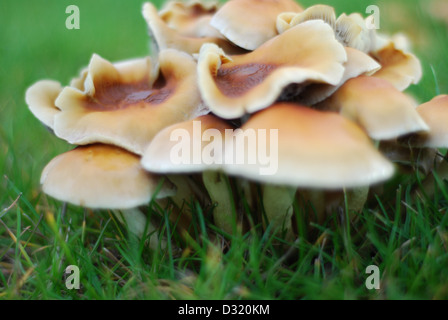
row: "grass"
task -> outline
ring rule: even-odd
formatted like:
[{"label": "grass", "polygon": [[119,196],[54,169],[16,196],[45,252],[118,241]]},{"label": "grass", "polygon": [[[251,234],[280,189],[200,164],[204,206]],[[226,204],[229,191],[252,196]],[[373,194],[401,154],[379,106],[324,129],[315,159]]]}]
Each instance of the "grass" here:
[{"label": "grass", "polygon": [[[201,208],[195,203],[189,203],[194,217],[191,240],[182,239],[174,230],[174,225],[168,222],[169,209],[150,204],[148,214],[161,220],[160,234],[173,240],[173,247],[150,251],[144,241],[133,238],[109,211],[96,212],[60,203],[45,196],[39,189],[40,172],[48,161],[71,147],[48,133],[29,112],[24,101],[24,93],[27,87],[39,79],[52,78],[66,84],[88,62],[93,51],[112,61],[146,55],[149,47],[145,24],[140,15],[141,1],[76,1],[54,0],[44,1],[5,0],[0,6],[0,134],[0,299],[327,299],[448,299],[448,188],[444,181],[438,179],[434,198],[412,197],[412,189],[419,185],[415,176],[393,182],[386,196],[380,195],[350,223],[345,212],[337,212],[322,223],[305,227],[302,215],[297,214],[298,240],[287,245],[291,250],[279,250],[277,239],[256,224],[247,232],[230,236],[212,228],[210,208]],[[446,43],[448,27],[429,15],[424,1],[347,1],[320,1],[334,5],[339,13],[358,11],[364,13],[367,5],[376,4],[381,8],[382,29],[393,32],[401,30],[409,33],[424,67],[424,76],[419,86],[412,87],[409,92],[422,102],[441,92],[448,93],[448,47]],[[81,290],[66,290],[64,270],[69,265],[78,265],[81,272]],[[71,4],[78,4],[81,14],[81,30],[65,29],[65,8]],[[381,290],[367,290],[364,284],[367,277],[365,270],[368,265],[377,265],[381,272]],[[314,1],[301,1],[307,6]]]}]

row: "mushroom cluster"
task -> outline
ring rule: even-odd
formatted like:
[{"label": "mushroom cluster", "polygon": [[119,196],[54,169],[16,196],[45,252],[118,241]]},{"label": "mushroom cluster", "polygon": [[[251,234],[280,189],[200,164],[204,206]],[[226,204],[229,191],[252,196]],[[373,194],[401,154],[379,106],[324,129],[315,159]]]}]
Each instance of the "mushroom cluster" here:
[{"label": "mushroom cluster", "polygon": [[[418,83],[422,75],[421,63],[410,51],[407,39],[401,35],[391,37],[380,34],[358,13],[337,15],[332,7],[323,4],[304,8],[293,0],[231,0],[223,4],[194,0],[188,2],[168,1],[160,11],[151,3],[144,3],[143,12],[153,44],[151,57],[112,63],[94,54],[87,68],[65,88],[55,81],[43,80],[31,85],[26,94],[26,101],[32,113],[58,137],[78,147],[53,159],[44,169],[41,180],[44,192],[57,199],[90,208],[119,210],[124,219],[141,237],[146,220],[138,208],[154,201],[170,200],[187,220],[190,214],[183,202],[194,199],[205,205],[214,204],[213,219],[216,226],[229,233],[235,232],[235,225],[248,211],[260,218],[264,226],[282,232],[288,238],[294,237],[293,202],[310,203],[319,219],[336,206],[347,205],[351,211],[362,210],[371,186],[381,184],[392,177],[398,165],[421,170],[427,174],[440,162],[436,148],[448,148],[448,96],[441,96],[421,105],[404,92],[410,85]],[[267,160],[276,161],[269,169]]]}]

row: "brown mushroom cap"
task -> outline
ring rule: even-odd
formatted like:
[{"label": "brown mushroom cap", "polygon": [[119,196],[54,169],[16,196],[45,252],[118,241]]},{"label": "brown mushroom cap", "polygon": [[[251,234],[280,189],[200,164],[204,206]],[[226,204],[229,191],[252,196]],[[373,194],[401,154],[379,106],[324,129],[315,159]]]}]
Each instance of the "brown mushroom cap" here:
[{"label": "brown mushroom cap", "polygon": [[429,132],[421,132],[411,135],[408,141],[409,145],[420,147],[443,148],[448,148],[448,95],[440,95],[427,102],[417,107],[417,112],[429,127]]},{"label": "brown mushroom cap", "polygon": [[172,124],[196,117],[200,114],[201,103],[199,93],[197,89],[196,64],[191,56],[175,50],[166,50],[159,53],[160,73],[157,77],[149,58],[135,60],[115,66],[98,56],[94,55],[89,66],[89,72],[86,78],[84,92],[72,87],[66,87],[56,100],[56,106],[62,110],[55,118],[55,135],[73,144],[89,144],[98,142],[116,145],[138,154],[142,154],[148,144],[157,132]]},{"label": "brown mushroom cap", "polygon": [[[242,126],[241,130],[263,130],[278,129],[278,146],[274,142],[270,141],[268,153],[271,153],[278,147],[278,169],[274,175],[260,175],[260,164],[241,164],[225,165],[224,170],[229,173],[255,180],[274,184],[327,189],[363,186],[376,183],[388,179],[392,175],[394,170],[392,164],[383,157],[375,148],[362,129],[349,120],[336,113],[319,111],[295,104],[279,103],[261,111],[253,116]],[[248,144],[241,145],[235,142],[235,153],[247,153]],[[227,148],[225,154],[229,154]]]},{"label": "brown mushroom cap", "polygon": [[[42,188],[45,193],[59,200],[94,209],[104,208],[111,209],[128,209],[147,204],[156,193],[161,182],[161,177],[146,172],[140,165],[140,157],[117,147],[106,145],[96,144],[87,146],[79,147],[56,157],[44,168],[41,178]],[[155,198],[161,198],[173,195],[175,191],[172,186],[165,182]]]},{"label": "brown mushroom cap", "polygon": [[334,34],[330,26],[322,21],[308,21],[292,28],[265,43],[256,50],[247,54],[234,56],[228,56],[214,44],[205,44],[201,49],[198,62],[198,70],[199,88],[203,99],[213,112],[224,118],[234,118],[242,116],[246,112],[251,113],[262,109],[274,103],[279,97],[285,87],[291,84],[316,83],[338,84],[344,73],[343,63],[347,61],[347,55],[342,45],[335,39]]},{"label": "brown mushroom cap", "polygon": [[428,127],[415,109],[416,105],[412,99],[398,90],[386,80],[373,77],[361,76],[348,81],[329,98],[318,105],[318,108],[329,110],[338,111],[344,116],[360,124],[373,139],[382,140],[389,140],[408,133],[420,131],[427,131]]},{"label": "brown mushroom cap", "polygon": [[[142,159],[142,165],[147,171],[158,173],[184,173],[201,172],[205,170],[213,170],[221,168],[224,157],[223,152],[225,145],[224,141],[226,133],[226,129],[234,129],[231,125],[215,116],[209,114],[192,120],[170,126],[164,129],[156,135],[146,150]],[[186,155],[180,154],[188,149],[189,154],[186,159],[185,163],[173,163],[172,153],[174,152],[176,157]],[[201,157],[205,151],[213,159],[212,163],[207,163]],[[194,157],[194,151],[201,155],[200,159]],[[202,141],[204,137],[210,142]]]},{"label": "brown mushroom cap", "polygon": [[293,0],[230,0],[215,14],[211,21],[211,25],[217,29],[228,39],[239,47],[249,50],[254,50],[273,37],[277,35],[276,24],[277,17],[280,13],[287,12],[301,12],[302,8]]},{"label": "brown mushroom cap", "polygon": [[[242,50],[221,37],[211,36],[208,34],[194,34],[196,35],[183,34],[177,30],[169,27],[159,15],[155,6],[148,2],[143,5],[143,15],[148,25],[150,32],[156,43],[158,50],[172,49],[176,49],[190,54],[194,54],[199,52],[202,45],[206,43],[214,43],[220,46],[229,53],[241,53]],[[194,27],[197,29],[203,30],[204,21],[202,21],[202,29],[200,25]],[[206,20],[205,23],[209,23]]]}]

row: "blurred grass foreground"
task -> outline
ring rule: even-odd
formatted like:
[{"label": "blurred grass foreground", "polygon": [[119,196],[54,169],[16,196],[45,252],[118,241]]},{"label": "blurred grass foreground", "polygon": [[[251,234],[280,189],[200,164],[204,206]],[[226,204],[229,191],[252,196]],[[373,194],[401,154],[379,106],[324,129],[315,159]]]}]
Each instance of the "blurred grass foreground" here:
[{"label": "blurred grass foreground", "polygon": [[[171,247],[154,251],[148,250],[143,241],[130,237],[108,212],[100,213],[62,204],[44,195],[40,189],[39,180],[42,169],[53,157],[72,148],[51,134],[30,114],[24,100],[25,90],[39,79],[54,79],[66,85],[88,63],[92,54],[97,53],[111,62],[149,54],[149,39],[145,22],[141,15],[143,1],[87,0],[68,1],[62,0],[3,0],[0,4],[0,173],[0,299],[280,299],[448,299],[448,220],[447,216],[448,194],[446,186],[442,181],[433,199],[413,199],[410,195],[411,186],[402,184],[392,197],[395,201],[385,204],[379,199],[375,209],[364,211],[355,223],[342,223],[335,218],[335,227],[314,225],[315,241],[302,237],[290,245],[296,252],[282,252],[275,249],[276,239],[253,232],[222,238],[222,247],[216,246],[216,239],[210,239],[204,229],[209,214],[198,207],[194,207],[197,236],[182,253]],[[414,53],[422,60],[423,78],[418,86],[412,86],[408,91],[418,102],[424,102],[441,93],[448,93],[448,7],[446,1],[391,0],[387,1],[357,0],[327,0],[319,3],[333,5],[338,13],[365,12],[368,5],[377,5],[381,11],[381,32],[388,34],[403,32],[411,39]],[[78,265],[81,271],[81,290],[67,290],[64,280],[64,271],[68,264]],[[366,266],[378,265],[382,273],[380,290],[369,290],[364,286]],[[80,30],[66,29],[66,7],[76,4],[80,11]],[[167,220],[162,229],[169,239],[177,240]],[[314,5],[314,1],[302,0],[302,6]]]}]

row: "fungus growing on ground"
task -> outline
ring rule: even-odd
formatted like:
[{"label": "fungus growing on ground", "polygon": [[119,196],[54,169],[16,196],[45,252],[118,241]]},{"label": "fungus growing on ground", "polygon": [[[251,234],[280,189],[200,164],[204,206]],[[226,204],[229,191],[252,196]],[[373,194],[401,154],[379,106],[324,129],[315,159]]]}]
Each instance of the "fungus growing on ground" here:
[{"label": "fungus growing on ground", "polygon": [[[422,67],[403,36],[386,37],[367,27],[366,20],[358,13],[336,15],[332,6],[318,5],[304,9],[292,0],[231,0],[222,6],[195,1],[185,3],[170,0],[160,11],[150,3],[143,4],[143,12],[151,37],[157,45],[152,58],[135,59],[113,64],[94,54],[88,67],[64,89],[58,82],[43,80],[29,87],[25,99],[33,114],[59,137],[73,144],[84,145],[54,159],[45,169],[42,178],[44,192],[58,199],[93,208],[123,209],[130,225],[135,221],[141,228],[143,216],[129,214],[129,208],[148,204],[162,173],[178,187],[176,192],[169,188],[158,194],[170,196],[179,209],[185,211],[183,204],[187,200],[218,204],[214,211],[214,224],[228,233],[232,233],[234,203],[240,203],[252,194],[249,185],[259,187],[267,220],[263,227],[284,230],[287,240],[295,237],[292,225],[293,201],[299,198],[314,202],[318,215],[328,207],[346,205],[355,211],[362,210],[371,185],[381,187],[396,171],[393,162],[427,175],[433,166],[443,174],[447,165],[435,148],[447,146],[447,96],[441,96],[421,106],[403,91],[421,79]],[[117,194],[114,186],[125,188],[130,182],[137,198],[127,206],[129,194]],[[266,155],[278,154],[277,165],[266,168]],[[80,178],[89,172],[97,179],[91,183]],[[266,136],[268,130],[278,130],[276,139]],[[229,194],[228,174],[236,190]],[[257,141],[249,145],[252,132]],[[62,178],[58,187],[50,182]],[[92,194],[79,194],[92,187]],[[231,161],[235,157],[242,159],[240,163]],[[199,122],[199,135],[194,134]]]}]

